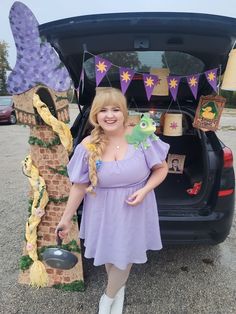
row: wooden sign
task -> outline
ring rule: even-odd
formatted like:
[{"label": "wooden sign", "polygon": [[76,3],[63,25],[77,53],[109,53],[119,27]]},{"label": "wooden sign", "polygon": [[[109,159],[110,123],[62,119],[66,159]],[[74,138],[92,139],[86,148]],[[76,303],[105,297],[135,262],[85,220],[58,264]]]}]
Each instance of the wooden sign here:
[{"label": "wooden sign", "polygon": [[216,95],[217,96],[208,95],[210,96],[201,96],[199,102],[196,112],[193,124],[194,127],[199,129],[216,131],[218,128],[219,123],[220,119],[226,100],[224,97]]}]

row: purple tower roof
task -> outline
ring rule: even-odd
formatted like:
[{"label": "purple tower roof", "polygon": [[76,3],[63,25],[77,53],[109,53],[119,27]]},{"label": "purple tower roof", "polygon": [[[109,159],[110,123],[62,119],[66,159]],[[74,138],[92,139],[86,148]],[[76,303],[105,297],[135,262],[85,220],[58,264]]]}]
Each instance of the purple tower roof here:
[{"label": "purple tower roof", "polygon": [[10,11],[9,18],[12,31],[17,51],[17,57],[16,64],[13,70],[8,77],[7,87],[10,94],[20,94],[40,84],[46,85],[47,86],[58,92],[68,90],[71,84],[71,79],[67,70],[61,61],[58,55],[51,45],[47,42],[42,40],[40,37],[38,27],[38,22],[29,8],[21,2],[15,2],[12,6]]}]

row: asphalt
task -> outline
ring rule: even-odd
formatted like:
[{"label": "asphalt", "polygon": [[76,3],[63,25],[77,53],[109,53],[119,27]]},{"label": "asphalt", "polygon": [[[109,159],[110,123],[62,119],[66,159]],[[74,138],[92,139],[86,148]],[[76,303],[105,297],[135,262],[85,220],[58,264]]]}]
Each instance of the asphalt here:
[{"label": "asphalt", "polygon": [[[148,263],[141,265],[134,265],[127,286],[124,313],[145,314],[221,314],[236,313],[236,222],[235,219],[230,234],[224,243],[216,246],[192,246],[166,247],[159,252],[148,253]],[[49,314],[68,313],[75,313],[92,314],[96,313],[98,301],[105,287],[105,272],[103,267],[94,267],[91,260],[83,260],[86,286],[85,292],[65,292],[51,288],[36,289],[26,285],[21,285],[17,283],[19,271],[18,262],[22,252],[25,223],[27,218],[28,198],[28,182],[21,172],[21,163],[28,151],[27,140],[29,136],[29,129],[21,126],[0,125],[0,174],[1,178],[0,183],[0,283],[1,287],[0,298],[0,313],[9,314],[18,313],[26,314],[43,313]],[[236,149],[235,134],[235,129],[224,129],[223,126],[236,126],[236,115],[224,114],[218,135],[235,153]],[[73,117],[78,113],[76,107],[70,110]]]}]

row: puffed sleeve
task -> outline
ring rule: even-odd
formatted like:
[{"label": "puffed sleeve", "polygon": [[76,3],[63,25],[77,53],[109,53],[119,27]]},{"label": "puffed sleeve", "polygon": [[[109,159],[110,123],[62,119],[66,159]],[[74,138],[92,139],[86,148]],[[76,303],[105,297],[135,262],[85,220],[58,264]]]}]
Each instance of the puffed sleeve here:
[{"label": "puffed sleeve", "polygon": [[165,160],[170,147],[170,145],[164,142],[160,139],[154,140],[148,138],[147,141],[147,142],[149,145],[149,147],[145,149],[143,147],[143,150],[147,164],[150,169],[155,165],[161,165]]},{"label": "puffed sleeve", "polygon": [[73,183],[89,183],[89,173],[87,156],[88,154],[86,149],[82,144],[78,144],[76,148],[72,157],[69,162],[67,166],[67,170],[69,177],[70,181]]}]

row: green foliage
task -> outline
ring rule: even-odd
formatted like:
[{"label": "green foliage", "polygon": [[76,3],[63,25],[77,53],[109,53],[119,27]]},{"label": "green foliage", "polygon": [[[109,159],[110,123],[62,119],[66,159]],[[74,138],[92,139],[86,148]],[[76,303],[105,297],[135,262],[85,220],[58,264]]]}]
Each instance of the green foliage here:
[{"label": "green foliage", "polygon": [[78,219],[77,215],[75,215],[72,217],[72,221],[75,223],[79,222],[78,221]]},{"label": "green foliage", "polygon": [[70,252],[75,252],[80,254],[81,252],[81,250],[79,246],[78,245],[76,240],[71,240],[70,242],[66,244],[62,244],[61,246],[56,245],[44,246],[39,249],[38,250],[38,255],[40,259],[42,259],[42,255],[44,251],[48,248],[60,248],[66,250]]},{"label": "green foliage", "polygon": [[28,211],[29,217],[31,214],[31,210],[33,202],[33,199],[29,199],[28,204]]},{"label": "green foliage", "polygon": [[68,200],[68,196],[64,196],[66,197],[57,198],[49,197],[49,202],[52,202],[56,204],[64,202],[67,202]]},{"label": "green foliage", "polygon": [[8,57],[8,44],[4,41],[0,41],[0,95],[8,95],[7,88],[7,84],[6,86],[7,80],[7,71],[11,70],[7,59]]},{"label": "green foliage", "polygon": [[226,102],[225,107],[228,108],[235,108],[236,110],[236,92],[223,90],[220,90],[220,95],[226,98]]},{"label": "green foliage", "polygon": [[[115,68],[113,65],[109,70],[109,77],[115,76],[118,74],[118,70],[117,66],[127,67],[129,68],[136,69],[136,70],[140,68],[141,64],[140,60],[139,59],[138,53],[134,51],[134,52],[123,51],[119,52],[115,51],[117,52],[108,52],[100,54],[99,56],[108,60],[114,64],[115,66],[116,64]],[[89,78],[93,78],[95,77],[94,66],[94,58],[90,58],[86,60],[85,65],[86,74],[87,74]]]},{"label": "green foliage", "polygon": [[81,253],[81,250],[79,246],[78,245],[76,240],[73,240],[71,241],[67,244],[63,244],[62,247],[67,250],[73,252]]},{"label": "green foliage", "polygon": [[64,176],[68,177],[67,168],[65,165],[60,165],[58,168],[58,169],[51,167],[48,168],[53,171],[55,173],[57,173]]},{"label": "green foliage", "polygon": [[80,280],[77,280],[70,283],[66,284],[65,283],[63,284],[59,284],[53,285],[54,288],[63,290],[64,291],[85,291],[85,289],[84,282]]},{"label": "green foliage", "polygon": [[68,97],[57,96],[56,94],[56,102],[58,102],[62,100],[68,100]]},{"label": "green foliage", "polygon": [[171,74],[180,75],[190,75],[194,73],[199,73],[203,69],[203,65],[202,61],[189,54],[181,52],[175,51],[165,51],[162,55],[162,59],[163,67],[165,68],[169,68],[171,73]]},{"label": "green foliage", "polygon": [[[114,64],[119,66],[132,68],[133,69],[139,69],[141,63],[138,56],[138,53],[134,51],[134,52],[128,52],[121,51],[123,52],[110,52],[102,53],[101,56],[106,59],[107,59]],[[111,68],[110,72],[112,70]]]},{"label": "green foliage", "polygon": [[37,202],[36,208],[39,207],[40,202],[43,196],[43,193],[46,188],[44,185],[40,191],[39,196],[39,198]]},{"label": "green foliage", "polygon": [[29,269],[29,267],[33,264],[33,260],[31,259],[29,255],[25,255],[20,258],[19,266],[22,271],[24,271],[28,269]]},{"label": "green foliage", "polygon": [[36,145],[46,148],[52,148],[53,146],[60,145],[61,143],[60,139],[57,135],[51,142],[46,142],[36,137],[32,136],[30,136],[28,142],[31,145]]}]

